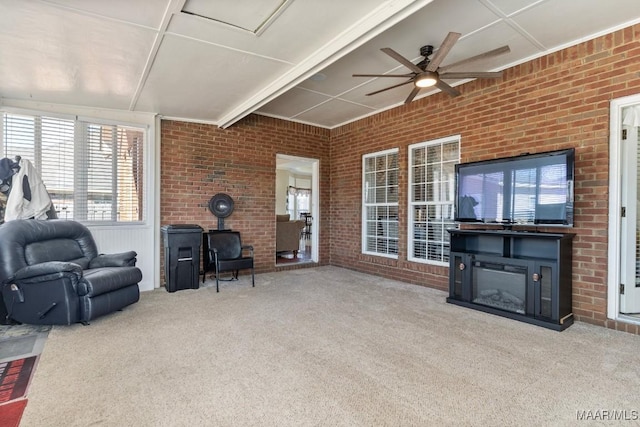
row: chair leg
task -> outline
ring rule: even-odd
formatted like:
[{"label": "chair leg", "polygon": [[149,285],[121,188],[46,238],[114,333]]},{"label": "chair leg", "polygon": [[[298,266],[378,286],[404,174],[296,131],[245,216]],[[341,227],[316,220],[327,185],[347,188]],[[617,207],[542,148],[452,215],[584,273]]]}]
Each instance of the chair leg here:
[{"label": "chair leg", "polygon": [[216,292],[219,292],[219,270],[217,264],[216,267]]},{"label": "chair leg", "polygon": [[254,270],[254,269],[252,266],[252,287],[255,287]]}]

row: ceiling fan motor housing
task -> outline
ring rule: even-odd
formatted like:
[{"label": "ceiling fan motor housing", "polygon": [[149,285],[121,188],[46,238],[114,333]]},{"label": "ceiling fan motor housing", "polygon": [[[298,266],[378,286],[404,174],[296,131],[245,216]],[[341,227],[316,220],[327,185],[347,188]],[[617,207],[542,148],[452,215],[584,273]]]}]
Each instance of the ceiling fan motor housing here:
[{"label": "ceiling fan motor housing", "polygon": [[434,47],[430,45],[425,45],[427,46],[422,46],[420,49],[420,55],[426,58],[427,57],[431,55],[433,53]]}]

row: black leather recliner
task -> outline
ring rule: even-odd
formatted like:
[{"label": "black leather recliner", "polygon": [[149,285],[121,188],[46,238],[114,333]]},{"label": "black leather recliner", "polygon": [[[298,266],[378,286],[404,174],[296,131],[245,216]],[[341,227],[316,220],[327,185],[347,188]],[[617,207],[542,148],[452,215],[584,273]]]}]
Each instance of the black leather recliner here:
[{"label": "black leather recliner", "polygon": [[50,220],[13,220],[0,226],[0,286],[9,317],[18,322],[30,324],[60,324],[87,323],[93,319],[123,308],[140,300],[138,283],[142,278],[142,271],[135,266],[137,253],[133,251],[116,254],[99,254],[94,240],[88,228],[78,222],[54,219]]}]

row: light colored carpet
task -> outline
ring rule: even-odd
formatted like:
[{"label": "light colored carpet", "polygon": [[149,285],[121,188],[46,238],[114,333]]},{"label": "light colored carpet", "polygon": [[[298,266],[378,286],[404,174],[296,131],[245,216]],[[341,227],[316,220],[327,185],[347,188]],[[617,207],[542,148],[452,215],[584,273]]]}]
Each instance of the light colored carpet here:
[{"label": "light colored carpet", "polygon": [[445,293],[334,267],[315,268],[257,275],[254,289],[246,276],[236,283],[224,283],[218,295],[212,287],[168,293],[162,289],[143,294],[139,304],[97,320],[88,326],[55,327],[50,334],[30,390],[29,400],[21,426],[277,426],[581,425],[591,424],[577,421],[578,411],[592,418],[608,410],[630,419],[640,411],[640,337],[578,322],[562,333],[445,303]]}]

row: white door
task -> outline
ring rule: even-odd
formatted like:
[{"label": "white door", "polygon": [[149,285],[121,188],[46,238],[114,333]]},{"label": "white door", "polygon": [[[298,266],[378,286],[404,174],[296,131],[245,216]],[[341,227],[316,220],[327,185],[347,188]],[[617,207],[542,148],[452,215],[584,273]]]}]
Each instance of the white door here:
[{"label": "white door", "polygon": [[620,138],[621,172],[621,189],[620,256],[620,313],[627,314],[640,313],[640,242],[638,236],[640,228],[638,210],[640,203],[638,196],[639,177],[638,172],[638,164],[640,160],[640,154],[638,150],[638,137],[640,129],[640,105],[626,107],[622,109],[622,122]]}]

